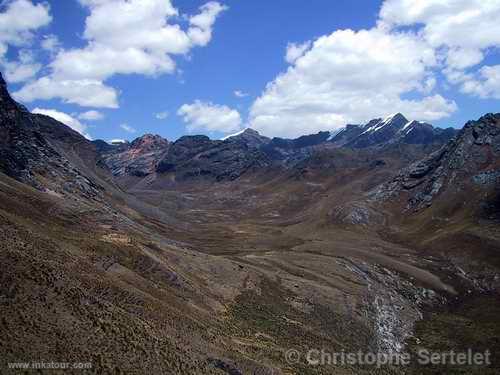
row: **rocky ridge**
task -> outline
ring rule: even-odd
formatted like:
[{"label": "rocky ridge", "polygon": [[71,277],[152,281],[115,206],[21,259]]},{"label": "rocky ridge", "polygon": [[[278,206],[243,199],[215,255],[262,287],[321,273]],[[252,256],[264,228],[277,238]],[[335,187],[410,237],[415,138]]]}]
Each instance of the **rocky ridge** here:
[{"label": "rocky ridge", "polygon": [[266,167],[271,165],[271,160],[262,152],[257,148],[248,146],[244,141],[229,139],[223,141],[219,140],[214,141],[205,136],[184,136],[172,144],[169,150],[164,157],[160,160],[156,171],[159,173],[174,173],[177,180],[183,180],[200,177],[212,178],[216,180],[233,180],[238,178],[248,171]]},{"label": "rocky ridge", "polygon": [[340,130],[329,139],[329,142],[338,147],[362,148],[373,147],[383,147],[395,144],[409,144],[420,145],[443,144],[456,135],[457,131],[452,128],[443,129],[434,127],[430,124],[419,121],[409,121],[402,113],[398,113],[383,119],[375,119],[370,121],[364,125],[348,125]]},{"label": "rocky ridge", "polygon": [[462,191],[470,184],[485,188],[492,187],[499,183],[500,169],[500,114],[488,114],[475,121],[469,121],[454,139],[437,151],[422,160],[414,163],[400,172],[393,180],[381,186],[370,194],[373,198],[384,200],[403,193],[408,194],[408,209],[419,209],[430,206],[435,198],[444,191],[453,192]]},{"label": "rocky ridge", "polygon": [[7,90],[6,84],[0,73],[0,171],[39,190],[52,192],[56,194],[76,194],[88,198],[98,198],[101,188],[90,179],[69,160],[64,149],[60,147],[60,142],[71,146],[71,143],[83,143],[80,149],[91,148],[90,143],[85,140],[77,133],[65,125],[47,116],[29,113],[26,108],[14,101],[10,96]]},{"label": "rocky ridge", "polygon": [[248,171],[266,168],[272,166],[286,169],[295,168],[315,154],[333,148],[350,148],[355,149],[386,148],[400,145],[429,146],[436,148],[446,142],[455,135],[456,131],[452,128],[446,129],[435,128],[431,125],[421,122],[409,121],[401,114],[396,114],[385,119],[375,119],[363,126],[349,125],[336,132],[320,132],[316,134],[305,135],[295,139],[269,138],[261,135],[255,130],[248,128],[219,140],[212,140],[205,136],[185,136],[172,143],[158,136],[148,135],[138,138],[131,143],[111,144],[98,140],[93,142],[101,156],[104,163],[116,176],[146,177],[155,173],[162,174],[168,173],[175,176],[180,181],[203,178],[214,179],[219,181],[237,179]]},{"label": "rocky ridge", "polygon": [[144,177],[155,172],[157,167],[158,163],[168,151],[170,144],[167,140],[158,135],[147,134],[129,143],[125,143],[118,145],[111,145],[102,141],[94,141],[94,144],[99,148],[104,162],[109,168],[115,176],[120,176],[129,175],[139,177]]}]

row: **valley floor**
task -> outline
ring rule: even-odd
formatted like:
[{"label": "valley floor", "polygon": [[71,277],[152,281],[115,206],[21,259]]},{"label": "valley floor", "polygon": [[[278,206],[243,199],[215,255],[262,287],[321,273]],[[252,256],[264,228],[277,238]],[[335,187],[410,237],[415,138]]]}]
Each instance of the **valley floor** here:
[{"label": "valley floor", "polygon": [[[69,200],[41,192],[2,176],[0,182],[0,210],[2,274],[0,356],[4,366],[2,373],[20,373],[6,368],[9,363],[58,361],[92,363],[92,369],[69,371],[76,373],[283,374],[385,374],[496,373],[500,367],[498,333],[498,266],[479,264],[480,271],[464,268],[460,259],[417,245],[405,231],[414,231],[406,223],[392,224],[391,213],[358,201],[354,211],[371,218],[367,223],[346,222],[338,206],[359,195],[359,181],[335,191],[335,181],[319,178],[312,183],[291,182],[281,186],[279,178],[266,184],[250,179],[237,184],[189,185],[167,189],[128,187],[129,194],[121,193],[108,197],[114,206],[99,201]],[[488,367],[394,367],[310,365],[305,357],[311,349],[331,352],[416,353],[421,347],[439,351],[472,349],[493,352],[493,364]],[[291,349],[300,354],[298,359],[286,357]]]}]

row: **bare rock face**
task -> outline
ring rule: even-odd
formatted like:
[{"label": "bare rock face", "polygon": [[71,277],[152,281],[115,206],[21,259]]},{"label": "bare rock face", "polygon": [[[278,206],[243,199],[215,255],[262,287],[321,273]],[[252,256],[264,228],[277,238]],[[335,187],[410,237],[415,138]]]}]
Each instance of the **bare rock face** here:
[{"label": "bare rock face", "polygon": [[402,128],[396,135],[396,141],[407,144],[420,144],[427,145],[435,143],[445,144],[459,132],[452,128],[448,128],[444,129],[440,128],[436,128],[430,124],[419,121],[411,121]]},{"label": "bare rock face", "polygon": [[132,176],[143,177],[155,172],[157,166],[159,161],[168,151],[170,144],[167,140],[158,135],[147,134],[136,139],[130,144],[126,143],[121,145],[110,145],[102,141],[95,141],[96,146],[100,149],[104,163],[112,172],[116,176],[130,175]]},{"label": "bare rock face", "polygon": [[331,211],[329,216],[336,222],[351,225],[356,225],[367,226],[375,224],[379,224],[384,222],[384,218],[382,214],[368,205],[364,202],[348,202],[350,203],[343,204],[336,207]]},{"label": "bare rock face", "polygon": [[336,147],[340,147],[344,146],[348,144],[360,135],[363,131],[363,125],[358,125],[348,124],[343,128],[330,137],[329,142]]},{"label": "bare rock face", "polygon": [[3,121],[8,120],[6,119],[12,120],[20,113],[24,113],[28,112],[26,108],[13,100],[8,92],[7,85],[0,72],[0,115]]},{"label": "bare rock face", "polygon": [[409,121],[402,114],[398,113],[383,119],[375,119],[370,121],[365,125],[348,125],[330,138],[329,143],[336,147],[364,148],[371,147],[384,147],[389,145],[400,144],[425,145],[438,144],[443,144],[447,142],[457,134],[456,130],[452,128],[443,129],[434,127],[430,124],[419,121]]},{"label": "bare rock face", "polygon": [[267,137],[261,135],[256,131],[250,128],[248,128],[243,131],[235,135],[224,138],[223,140],[226,140],[234,142],[238,142],[246,144],[250,148],[258,148],[269,143],[272,140]]},{"label": "bare rock face", "polygon": [[223,141],[218,140],[214,141],[205,136],[184,136],[172,144],[169,150],[165,156],[159,163],[157,169],[157,173],[174,173],[177,180],[184,180],[203,177],[218,180],[233,180],[241,176],[248,171],[258,169],[264,167],[269,166],[271,163],[267,156],[256,148],[248,145],[244,142],[237,141],[230,139]]},{"label": "bare rock face", "polygon": [[[383,148],[411,145],[423,146],[430,145],[432,147],[423,147],[419,156],[439,147],[450,139],[456,132],[452,129],[438,129],[429,124],[415,121],[410,122],[400,113],[384,119],[376,119],[363,126],[359,125],[348,125],[343,129],[335,133],[325,131],[299,137],[295,139],[274,138],[270,139],[249,128],[220,140],[214,140],[202,135],[182,137],[172,145],[158,136],[146,135],[129,144],[112,145],[100,140],[93,142],[101,156],[104,163],[115,176],[129,176],[144,177],[154,173],[174,173],[179,180],[205,177],[220,180],[231,180],[237,178],[247,171],[269,166],[288,169],[300,168],[301,164],[326,150],[343,147],[359,149],[372,148],[376,151]],[[405,160],[405,150],[401,150],[401,157]]]},{"label": "bare rock face", "polygon": [[363,131],[360,135],[347,145],[347,146],[355,148],[363,148],[386,142],[393,138],[408,122],[408,121],[400,112],[383,120],[381,119],[373,120],[366,125],[363,129]]},{"label": "bare rock face", "polygon": [[7,175],[43,191],[50,191],[60,194],[75,194],[89,198],[98,198],[101,188],[81,172],[79,168],[68,159],[69,153],[59,145],[64,144],[81,158],[92,148],[91,144],[82,136],[65,125],[47,116],[29,113],[26,108],[16,102],[10,97],[4,79],[0,76],[0,170]]},{"label": "bare rock face", "polygon": [[293,166],[311,156],[314,152],[317,146],[324,144],[330,136],[330,132],[320,132],[316,134],[305,135],[295,139],[274,138],[268,143],[262,146],[261,149],[269,158],[282,165],[289,166]]},{"label": "bare rock face", "polygon": [[445,190],[452,192],[463,190],[471,183],[483,187],[494,186],[499,183],[500,169],[500,114],[488,114],[475,121],[469,121],[455,138],[442,148],[424,159],[414,163],[399,173],[392,181],[381,186],[370,194],[374,199],[385,199],[403,193],[408,193],[408,208],[419,209],[431,205],[435,197]]}]

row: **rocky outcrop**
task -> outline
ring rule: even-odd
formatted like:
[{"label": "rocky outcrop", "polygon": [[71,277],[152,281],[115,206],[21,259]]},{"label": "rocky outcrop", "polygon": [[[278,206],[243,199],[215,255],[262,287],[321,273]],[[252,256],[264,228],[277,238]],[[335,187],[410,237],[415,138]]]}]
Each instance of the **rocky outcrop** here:
[{"label": "rocky outcrop", "polygon": [[338,131],[329,138],[328,142],[337,147],[343,147],[351,142],[363,132],[363,125],[356,125],[348,124],[343,128]]},{"label": "rocky outcrop", "polygon": [[400,113],[398,113],[388,117],[384,120],[378,119],[370,121],[363,129],[362,133],[352,141],[347,144],[348,147],[357,148],[363,148],[385,143],[393,139],[398,133],[409,121]]},{"label": "rocky outcrop", "polygon": [[315,151],[315,147],[324,144],[330,137],[330,132],[320,132],[316,134],[307,135],[294,139],[273,138],[270,142],[262,146],[261,149],[268,157],[274,161],[286,166],[292,166],[312,155]]},{"label": "rocky outcrop", "polygon": [[330,138],[329,143],[336,147],[364,148],[371,147],[383,147],[398,144],[427,145],[436,144],[441,145],[446,143],[457,134],[456,130],[452,128],[443,129],[434,127],[430,124],[419,121],[409,121],[402,114],[398,113],[383,119],[376,119],[372,120],[365,125],[348,125],[339,131]]},{"label": "rocky outcrop", "polygon": [[85,152],[92,149],[92,145],[82,136],[65,125],[47,116],[30,114],[24,106],[18,104],[10,97],[4,80],[0,77],[0,171],[7,175],[32,186],[39,190],[61,194],[75,194],[89,198],[98,198],[102,188],[96,184],[79,169],[75,164],[70,161],[67,150],[71,149],[71,154],[83,159]]},{"label": "rocky outcrop", "polygon": [[467,186],[473,183],[478,186],[486,187],[496,183],[500,166],[500,114],[488,114],[475,121],[468,122],[455,138],[443,147],[426,158],[415,163],[403,170],[391,181],[381,186],[371,193],[371,197],[378,200],[383,200],[403,193],[408,194],[408,208],[415,209],[420,209],[431,205],[436,196],[446,190],[451,194],[456,191],[465,190]]},{"label": "rocky outcrop", "polygon": [[117,145],[110,145],[102,141],[95,141],[96,146],[101,151],[103,161],[115,176],[123,176],[127,175],[139,177],[143,177],[148,175],[154,173],[161,158],[167,153],[170,143],[165,139],[158,135],[147,134],[129,143],[125,143]]},{"label": "rocky outcrop", "polygon": [[246,143],[231,139],[223,141],[219,140],[214,141],[205,136],[184,136],[172,144],[169,150],[159,163],[156,171],[159,173],[174,173],[177,180],[184,180],[203,177],[218,180],[233,180],[241,176],[248,171],[270,166],[271,162],[267,156],[258,149],[254,147],[249,147]]},{"label": "rocky outcrop", "polygon": [[418,144],[427,145],[435,143],[444,144],[454,137],[459,132],[452,128],[436,128],[430,124],[418,121],[412,121],[408,123],[397,133],[395,138],[396,142],[400,142],[406,144]]},{"label": "rocky outcrop", "polygon": [[329,215],[333,220],[335,222],[351,225],[359,225],[366,226],[376,224],[380,224],[384,222],[384,216],[379,212],[368,205],[364,202],[350,202],[336,207],[331,211]]},{"label": "rocky outcrop", "polygon": [[[272,164],[276,167],[289,169],[299,167],[301,163],[317,154],[329,149],[342,147],[358,149],[369,148],[384,148],[402,145],[432,145],[431,150],[437,148],[456,134],[453,129],[438,129],[429,124],[415,121],[410,122],[400,113],[384,119],[376,119],[363,126],[359,125],[348,125],[335,133],[325,131],[292,139],[276,138],[270,139],[249,128],[219,140],[213,140],[203,135],[182,137],[172,145],[158,136],[147,135],[130,143],[116,144],[109,144],[103,141],[93,141],[102,156],[103,161],[115,176],[131,176],[144,177],[155,172],[164,173],[175,172],[181,180],[203,176],[213,177],[220,180],[236,178],[249,169],[255,170]],[[212,167],[208,163],[216,163]]]},{"label": "rocky outcrop", "polygon": [[223,138],[223,140],[227,140],[233,142],[238,142],[243,143],[249,148],[258,148],[269,143],[271,139],[267,137],[261,135],[256,131],[250,128],[246,129],[233,135]]}]

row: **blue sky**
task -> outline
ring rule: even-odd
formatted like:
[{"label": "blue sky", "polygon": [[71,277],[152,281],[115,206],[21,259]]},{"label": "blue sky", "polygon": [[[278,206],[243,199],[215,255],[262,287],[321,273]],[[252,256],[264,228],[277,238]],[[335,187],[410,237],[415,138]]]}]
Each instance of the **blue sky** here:
[{"label": "blue sky", "polygon": [[[500,28],[494,21],[500,14],[500,5],[484,10],[479,24],[473,19],[457,24],[453,16],[482,6],[480,2],[455,2],[459,8],[431,7],[433,0],[428,0],[430,10],[413,9],[404,0],[372,1],[316,0],[305,2],[279,0],[267,1],[226,0],[201,9],[208,2],[193,0],[144,0],[157,9],[171,7],[164,16],[166,24],[179,26],[190,38],[179,52],[172,53],[171,38],[152,43],[151,37],[159,34],[154,29],[143,31],[144,26],[161,20],[148,13],[124,26],[131,34],[123,34],[121,19],[127,19],[125,13],[109,12],[103,3],[124,3],[128,0],[56,0],[50,1],[8,0],[0,8],[4,15],[3,24],[0,16],[0,33],[5,30],[7,37],[0,37],[0,64],[12,92],[31,109],[56,116],[94,139],[132,139],[145,133],[157,133],[171,140],[186,134],[201,133],[216,138],[250,125],[266,135],[290,136],[337,128],[348,122],[358,123],[400,111],[412,119],[425,120],[437,125],[461,127],[466,120],[476,118],[485,113],[498,111],[500,92],[500,61],[498,54]],[[90,80],[99,82],[97,89],[117,97],[88,104],[85,98],[76,98],[73,92],[58,97],[57,82],[69,82],[70,87]],[[119,67],[102,72],[104,50],[120,51],[128,48],[127,41],[144,32],[144,40],[136,41],[134,48],[146,50],[151,62],[133,62],[134,54],[110,58],[110,65]],[[74,63],[81,61],[81,56],[91,59],[92,71],[73,72]],[[472,24],[485,29],[480,37],[467,39]],[[23,25],[19,19],[29,11],[34,15],[30,26]],[[46,86],[47,94],[40,95],[40,79],[50,78],[50,87]],[[201,39],[192,38],[189,33],[194,26],[203,32]],[[97,120],[81,114],[98,110],[102,118]],[[79,96],[93,96],[97,93],[86,86]],[[106,46],[100,51],[88,52],[92,43]],[[41,47],[49,35],[55,46]],[[17,13],[14,5],[32,8]],[[200,13],[204,18],[198,23],[191,17]],[[139,0],[132,1],[128,9],[141,5]],[[296,56],[288,47],[296,42]],[[175,63],[175,67],[167,67],[170,57]],[[85,23],[92,16],[93,28]],[[75,49],[75,55],[62,54]],[[153,50],[159,44],[160,54]]]}]

